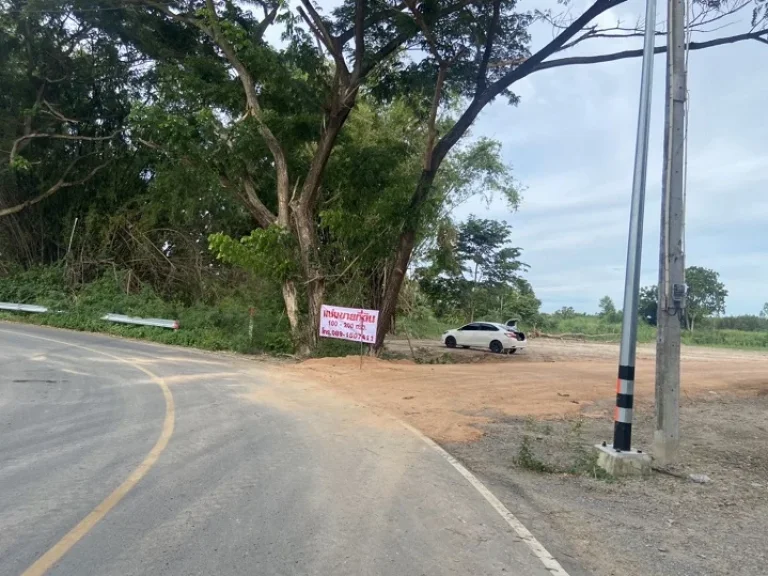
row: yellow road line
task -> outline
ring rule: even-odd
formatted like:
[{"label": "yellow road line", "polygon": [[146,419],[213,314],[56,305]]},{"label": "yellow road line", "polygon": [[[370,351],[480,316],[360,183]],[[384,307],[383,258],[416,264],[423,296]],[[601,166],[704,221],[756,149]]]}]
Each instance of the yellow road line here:
[{"label": "yellow road line", "polygon": [[174,430],[175,416],[175,407],[173,397],[169,388],[163,379],[135,362],[92,348],[67,342],[0,329],[0,332],[46,341],[82,349],[94,353],[103,355],[128,364],[146,374],[163,392],[166,407],[164,421],[160,435],[154,446],[145,458],[120,486],[115,490],[42,556],[23,572],[21,576],[42,576],[96,525],[148,473],[166,447]]}]

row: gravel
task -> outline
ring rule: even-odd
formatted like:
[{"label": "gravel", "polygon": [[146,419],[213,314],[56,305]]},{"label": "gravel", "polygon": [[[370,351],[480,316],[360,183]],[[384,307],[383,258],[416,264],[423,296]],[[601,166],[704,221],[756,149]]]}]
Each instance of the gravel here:
[{"label": "gravel", "polygon": [[[485,426],[485,436],[478,442],[448,444],[447,448],[473,470],[568,568],[569,558],[575,571],[579,565],[595,576],[765,576],[768,572],[768,403],[768,376],[763,390],[750,399],[731,397],[725,394],[684,402],[681,413],[682,437],[680,462],[676,466],[656,471],[648,481],[638,479],[615,481],[601,479],[599,469],[594,469],[589,450],[593,444],[610,439],[613,424],[605,418],[573,418],[548,421],[504,417]],[[647,408],[638,412],[634,442],[637,447],[650,448],[653,431],[653,412]],[[530,472],[539,461],[550,473]]]}]

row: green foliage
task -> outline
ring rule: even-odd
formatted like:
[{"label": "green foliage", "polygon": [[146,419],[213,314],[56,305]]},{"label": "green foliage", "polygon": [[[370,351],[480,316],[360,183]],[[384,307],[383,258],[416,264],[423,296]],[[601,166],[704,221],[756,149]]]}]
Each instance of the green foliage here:
[{"label": "green foliage", "polygon": [[714,330],[702,329],[704,330],[689,331],[684,333],[682,339],[685,344],[708,346],[719,346],[733,348],[768,348],[768,331],[754,332],[750,332],[739,330]]},{"label": "green foliage", "polygon": [[599,300],[599,315],[607,322],[612,323],[621,321],[621,314],[616,309],[612,300],[609,296],[605,296]]},{"label": "green foliage", "polygon": [[274,225],[264,229],[256,229],[238,241],[222,233],[213,234],[209,238],[209,247],[219,260],[258,274],[266,278],[281,282],[295,277],[298,273],[298,267],[296,261],[296,248],[293,236],[280,226]]},{"label": "green foliage", "polygon": [[762,310],[760,312],[760,317],[763,318],[768,318],[768,302],[766,302],[763,306]]},{"label": "green foliage", "polygon": [[409,316],[402,316],[398,318],[396,325],[396,332],[400,335],[406,335],[410,338],[417,339],[435,339],[440,337],[445,331],[455,328],[463,323],[463,318],[447,319],[438,319],[434,317],[422,318],[413,318]]},{"label": "green foliage", "polygon": [[751,332],[768,331],[768,317],[762,317],[750,315],[742,315],[740,316],[728,316],[722,317],[706,318],[699,322],[699,327],[706,330],[735,330]]},{"label": "green foliage", "polygon": [[[536,327],[543,332],[554,334],[564,334],[577,336],[587,340],[602,341],[619,341],[621,333],[621,318],[610,321],[600,315],[573,314],[564,316],[558,312],[551,314],[542,314]],[[641,322],[638,326],[638,342],[652,342],[655,338],[655,328]]]},{"label": "green foliage", "polygon": [[655,327],[657,323],[658,305],[658,285],[654,285],[641,288],[639,295],[638,316],[648,324]]},{"label": "green foliage", "polygon": [[566,320],[574,318],[578,315],[577,314],[573,307],[565,306],[560,309],[556,311],[556,312],[552,314],[560,319]]},{"label": "green foliage", "polygon": [[[244,287],[220,291],[217,299],[210,304],[199,303],[188,305],[163,299],[147,284],[125,293],[127,273],[106,274],[94,282],[74,288],[67,287],[65,271],[62,267],[39,267],[0,279],[0,300],[48,305],[52,312],[25,316],[25,321],[64,328],[102,332],[172,344],[197,347],[212,350],[229,350],[244,353],[262,352],[287,353],[293,350],[288,324],[282,313],[278,294],[263,285],[251,290]],[[175,331],[152,327],[113,324],[99,319],[108,312],[143,317],[171,318],[179,320],[182,329]],[[250,307],[254,308],[252,341],[248,333]],[[4,319],[20,319],[18,315],[5,314]]]},{"label": "green foliage", "polygon": [[700,267],[693,266],[686,269],[686,282],[688,286],[688,293],[686,305],[686,319],[689,330],[693,331],[696,321],[708,316],[723,314],[725,310],[725,299],[728,293],[723,283],[719,282],[719,274],[713,270]]},{"label": "green foliage", "polygon": [[524,435],[521,442],[515,462],[518,467],[537,473],[551,473],[556,471],[553,467],[538,458],[535,454],[531,437],[528,435]]},{"label": "green foliage", "polygon": [[511,233],[511,227],[504,223],[471,217],[456,229],[449,223],[442,223],[435,247],[426,252],[427,264],[417,269],[417,276],[420,288],[439,317],[458,316],[467,321],[482,317],[490,316],[497,321],[503,321],[510,316],[528,319],[537,313],[540,302],[536,299],[530,284],[518,275],[519,271],[527,266],[519,261],[520,249],[507,246]]},{"label": "green foliage", "polygon": [[[685,313],[685,322],[688,329],[692,331],[702,320],[711,316],[725,314],[725,299],[728,293],[723,283],[719,281],[719,274],[713,270],[695,266],[690,266],[685,271],[688,290]],[[651,325],[656,325],[658,304],[658,286],[649,286],[641,289],[639,301],[639,316]]]},{"label": "green foliage", "polygon": [[59,308],[67,302],[68,298],[64,273],[62,267],[36,266],[26,270],[18,270],[4,278],[0,278],[0,301],[40,305],[55,309]]},{"label": "green foliage", "polygon": [[[690,345],[715,346],[738,348],[768,348],[768,322],[755,316],[739,317],[711,318],[703,320],[699,329],[693,332],[685,331],[682,337],[683,343]],[[566,335],[587,340],[606,342],[617,342],[621,335],[621,323],[619,318],[614,322],[608,322],[605,317],[598,315],[576,314],[565,318],[560,313],[539,315],[536,321],[536,326],[540,331],[552,334]],[[638,325],[637,341],[647,343],[654,342],[656,338],[656,328],[644,322]]]}]

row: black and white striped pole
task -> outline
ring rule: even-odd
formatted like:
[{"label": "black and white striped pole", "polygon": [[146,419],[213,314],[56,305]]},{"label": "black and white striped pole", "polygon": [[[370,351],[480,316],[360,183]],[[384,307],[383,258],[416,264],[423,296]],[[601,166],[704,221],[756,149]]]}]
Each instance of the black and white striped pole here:
[{"label": "black and white striped pole", "polygon": [[656,0],[647,0],[645,24],[644,48],[634,167],[624,295],[622,329],[616,397],[616,407],[614,413],[614,449],[618,451],[629,451],[631,447],[631,435],[633,408],[638,310],[638,303],[642,250],[642,242],[650,119],[655,34]]},{"label": "black and white striped pole", "polygon": [[644,46],[635,158],[634,167],[623,308],[622,330],[614,418],[614,429],[613,450],[617,453],[631,452],[631,436],[633,416],[636,346],[638,318],[638,298],[641,266],[643,226],[651,104],[651,98],[655,35],[656,0],[647,0],[645,22]]}]

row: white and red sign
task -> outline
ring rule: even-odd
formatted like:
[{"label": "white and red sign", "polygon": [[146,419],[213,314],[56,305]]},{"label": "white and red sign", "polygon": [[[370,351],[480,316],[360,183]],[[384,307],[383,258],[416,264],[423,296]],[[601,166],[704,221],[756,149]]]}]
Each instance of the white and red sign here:
[{"label": "white and red sign", "polygon": [[319,332],[320,337],[334,338],[366,343],[375,344],[379,311],[354,308],[349,308],[334,306],[322,305]]}]

